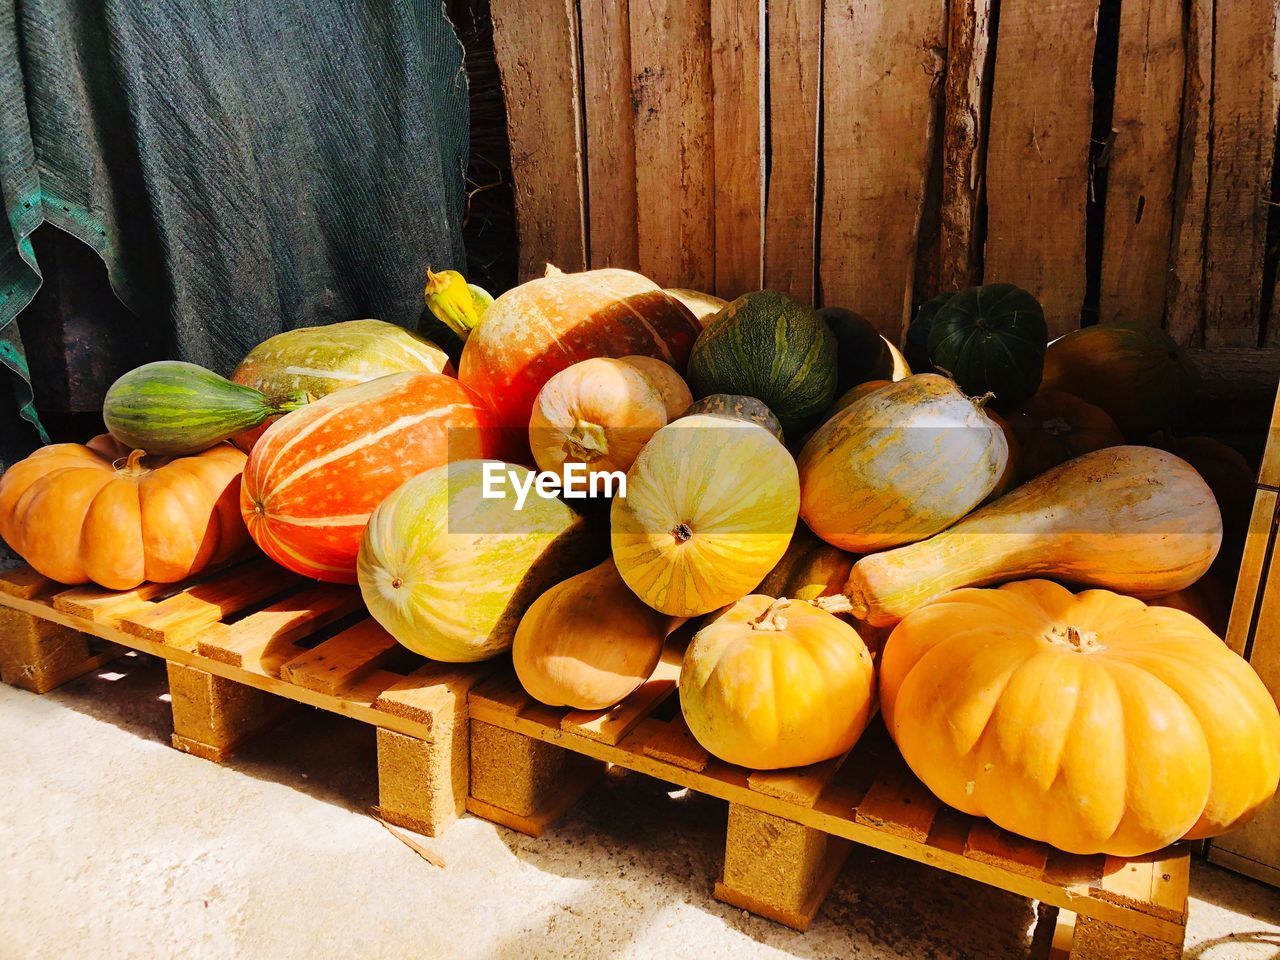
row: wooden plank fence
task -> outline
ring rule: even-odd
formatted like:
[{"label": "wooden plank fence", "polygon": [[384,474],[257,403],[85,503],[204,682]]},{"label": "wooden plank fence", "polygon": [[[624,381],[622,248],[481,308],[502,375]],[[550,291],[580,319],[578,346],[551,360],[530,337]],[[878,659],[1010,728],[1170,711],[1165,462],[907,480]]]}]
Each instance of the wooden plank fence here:
[{"label": "wooden plank fence", "polygon": [[699,288],[727,297],[767,284],[819,305],[841,304],[867,315],[885,334],[898,339],[923,297],[982,280],[1016,282],[1038,293],[1056,333],[1098,320],[1124,319],[1164,326],[1187,347],[1258,351],[1248,366],[1265,378],[1280,370],[1280,207],[1273,175],[1280,90],[1280,0],[855,0],[846,4],[792,0],[490,0],[506,96],[521,245],[521,279],[540,274],[545,261],[567,268],[613,265],[639,269],[663,285]]}]

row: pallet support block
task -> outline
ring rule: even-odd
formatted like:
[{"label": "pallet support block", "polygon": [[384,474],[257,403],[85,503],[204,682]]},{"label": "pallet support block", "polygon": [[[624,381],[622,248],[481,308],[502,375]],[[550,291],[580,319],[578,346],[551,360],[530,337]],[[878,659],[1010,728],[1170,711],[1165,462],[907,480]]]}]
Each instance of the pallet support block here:
[{"label": "pallet support block", "polygon": [[39,694],[43,694],[115,658],[119,653],[115,646],[101,642],[108,649],[95,651],[90,645],[90,637],[76,630],[8,607],[0,607],[0,678],[6,683]]},{"label": "pallet support block", "polygon": [[468,791],[469,765],[467,721],[463,718],[448,723],[437,722],[435,740],[428,741],[382,728],[377,729],[377,755],[379,786],[379,815],[389,822],[431,837],[437,836],[463,812]]},{"label": "pallet support block", "polygon": [[465,808],[473,814],[535,837],[567,810],[604,773],[603,763],[548,743],[483,722],[471,720],[470,789]]},{"label": "pallet support block", "polygon": [[174,727],[172,745],[181,751],[217,762],[225,760],[243,743],[280,720],[295,704],[291,701],[204,671],[168,661],[167,667]]},{"label": "pallet support block", "polygon": [[715,898],[802,931],[807,929],[839,872],[851,848],[850,842],[794,822],[740,804],[730,803],[723,879],[715,885]]},{"label": "pallet support block", "polygon": [[1156,939],[1137,932],[1084,916],[1076,916],[1069,960],[1178,960],[1183,954],[1183,945],[1181,939],[1176,943]]}]

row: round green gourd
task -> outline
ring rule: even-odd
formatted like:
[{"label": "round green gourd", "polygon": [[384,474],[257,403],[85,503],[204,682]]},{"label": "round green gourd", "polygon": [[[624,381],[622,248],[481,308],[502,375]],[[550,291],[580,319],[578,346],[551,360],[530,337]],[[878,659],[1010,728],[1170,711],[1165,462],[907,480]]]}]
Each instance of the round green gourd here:
[{"label": "round green gourd", "polygon": [[837,382],[837,353],[835,336],[820,316],[784,294],[766,290],[741,296],[724,307],[708,324],[692,348],[688,380],[696,398],[723,392],[754,397],[766,404],[789,434],[801,432],[819,418],[835,399]]},{"label": "round green gourd", "polygon": [[958,291],[947,291],[933,298],[921,305],[908,329],[903,350],[904,356],[914,373],[935,372],[928,355],[928,342],[933,322],[939,311]]},{"label": "round green gourd", "polygon": [[184,455],[198,452],[306,403],[306,395],[295,395],[271,403],[260,391],[233,382],[195,364],[179,361],[154,361],[120,376],[104,397],[103,415],[108,431],[120,442],[156,455]]},{"label": "round green gourd", "polygon": [[861,383],[884,376],[884,371],[891,370],[893,362],[887,342],[867,319],[852,311],[839,307],[827,307],[815,311],[833,332],[837,342],[838,395]]},{"label": "round green gourd", "polygon": [[1107,412],[1132,442],[1158,428],[1167,427],[1192,398],[1199,377],[1187,355],[1169,335],[1157,327],[1131,322],[1112,322],[1079,329],[1054,340],[1045,355],[1044,388],[1069,392]]},{"label": "round green gourd", "polygon": [[697,401],[687,408],[682,417],[704,414],[743,420],[761,425],[781,442],[785,442],[782,425],[765,403],[753,397],[729,394],[713,394]]},{"label": "round green gourd", "polygon": [[997,406],[1007,407],[1034,395],[1041,381],[1048,338],[1047,326],[1041,306],[1032,294],[1012,284],[991,284],[958,291],[939,307],[931,325],[928,340],[929,359],[934,368],[951,376],[965,393],[971,396],[993,395]]}]

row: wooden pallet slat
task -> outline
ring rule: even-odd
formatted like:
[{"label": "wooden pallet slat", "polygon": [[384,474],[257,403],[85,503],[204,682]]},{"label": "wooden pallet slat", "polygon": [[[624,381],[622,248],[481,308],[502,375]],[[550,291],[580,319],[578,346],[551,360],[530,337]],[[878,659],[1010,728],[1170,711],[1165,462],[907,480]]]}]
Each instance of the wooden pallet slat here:
[{"label": "wooden pallet slat", "polygon": [[278,677],[282,665],[304,652],[295,642],[360,609],[362,605],[357,590],[327,584],[310,587],[254,613],[231,626],[220,625],[203,633],[198,641],[198,651],[203,656],[266,676]]},{"label": "wooden pallet slat", "polygon": [[659,731],[647,738],[643,745],[643,753],[648,757],[663,761],[684,769],[700,772],[706,769],[710,758],[709,753],[694,738],[680,713],[673,720],[663,725]]},{"label": "wooden pallet slat", "polygon": [[753,771],[748,778],[748,784],[753,791],[811,807],[834,778],[847,757],[847,753],[839,757],[804,767],[772,771]]},{"label": "wooden pallet slat", "polygon": [[[1003,0],[1000,9],[986,181],[988,217],[984,282],[1013,282],[1033,292],[1043,305],[1052,338],[1078,328],[1085,294],[1085,214],[1093,103],[1091,76],[1096,37],[1097,3],[1092,0]],[[1055,23],[1054,30],[1042,29],[1045,22]]]},{"label": "wooden pallet slat", "polygon": [[281,678],[306,688],[328,693],[350,688],[381,667],[399,648],[399,643],[375,620],[368,618],[283,664],[280,669]]},{"label": "wooden pallet slat", "polygon": [[675,692],[679,673],[679,665],[662,659],[650,678],[620,704],[607,710],[597,711],[575,710],[569,712],[559,721],[563,730],[616,745],[656,708]]},{"label": "wooden pallet slat", "polygon": [[1049,849],[1044,845],[1010,833],[985,820],[975,820],[965,840],[964,856],[1032,877],[1042,877],[1048,862]]},{"label": "wooden pallet slat", "polygon": [[939,801],[915,778],[901,761],[895,759],[889,761],[881,768],[856,811],[857,822],[871,825],[890,833],[923,843],[927,840],[934,819],[940,807]]},{"label": "wooden pallet slat", "polygon": [[244,610],[279,593],[284,589],[301,582],[301,578],[276,566],[265,559],[237,567],[152,605],[137,613],[120,618],[118,625],[124,632],[159,643],[194,647],[196,635],[204,628],[218,622],[224,617]]},{"label": "wooden pallet slat", "polygon": [[114,622],[125,616],[146,610],[153,598],[167,592],[169,585],[146,582],[133,589],[124,591],[113,591],[97,586],[83,586],[61,591],[52,598],[53,606],[60,611],[89,620],[105,622]]},{"label": "wooden pallet slat", "polygon": [[[181,584],[145,585],[130,591],[111,592],[97,587],[65,588],[25,568],[0,574],[0,678],[41,694],[132,648],[164,659],[168,676],[175,748],[211,761],[223,761],[244,743],[267,730],[298,705],[305,704],[362,720],[378,729],[379,814],[389,821],[433,836],[462,814],[468,784],[466,690],[493,669],[491,665],[452,665],[425,681],[422,670],[409,677],[387,668],[400,647],[367,615],[357,589],[329,584],[310,584],[264,560],[254,560]],[[352,624],[326,640],[330,625]]]}]

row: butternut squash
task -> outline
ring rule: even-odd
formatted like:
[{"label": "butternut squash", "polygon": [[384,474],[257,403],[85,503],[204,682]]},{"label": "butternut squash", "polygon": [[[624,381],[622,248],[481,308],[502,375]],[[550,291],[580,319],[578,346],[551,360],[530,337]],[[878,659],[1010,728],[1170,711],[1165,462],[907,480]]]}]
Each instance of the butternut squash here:
[{"label": "butternut squash", "polygon": [[680,621],[649,608],[626,587],[612,558],[553,587],[532,603],[516,630],[512,651],[515,670],[524,690],[544,704],[597,711],[613,706],[635,691],[651,676],[660,659],[666,635]]},{"label": "butternut squash", "polygon": [[1030,577],[1048,577],[1084,585],[1098,586],[1141,597],[1151,597],[1180,590],[1197,581],[1209,568],[1222,542],[1221,514],[1210,488],[1190,465],[1166,451],[1137,446],[1117,446],[1094,451],[1055,467],[927,540],[863,558],[854,565],[846,588],[855,616],[879,627],[895,623],[912,611],[952,590]]}]

